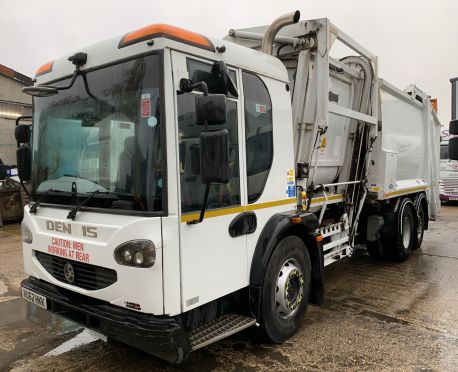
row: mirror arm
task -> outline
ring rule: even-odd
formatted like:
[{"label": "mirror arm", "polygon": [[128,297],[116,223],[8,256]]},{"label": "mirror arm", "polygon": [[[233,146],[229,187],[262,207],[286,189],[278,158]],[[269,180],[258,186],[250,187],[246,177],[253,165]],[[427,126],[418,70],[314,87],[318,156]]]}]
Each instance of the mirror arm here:
[{"label": "mirror arm", "polygon": [[192,225],[200,223],[203,221],[205,212],[206,210],[208,199],[210,187],[211,183],[207,183],[206,186],[203,203],[201,208],[200,215],[199,219],[197,220],[188,221],[187,223],[188,225]]},{"label": "mirror arm", "polygon": [[25,186],[23,181],[21,180],[20,179],[20,184],[27,196],[28,197],[30,198],[30,194],[26,187]]},{"label": "mirror arm", "polygon": [[180,81],[180,90],[183,92],[189,93],[193,91],[195,88],[202,87],[202,89],[204,96],[208,96],[208,88],[207,84],[203,81],[195,83],[192,83],[191,79],[182,78]]},{"label": "mirror arm", "polygon": [[88,82],[87,81],[86,74],[84,73],[82,73],[83,80],[86,91],[88,95],[92,98],[97,100],[98,99],[95,95],[94,96],[91,92],[89,88]]},{"label": "mirror arm", "polygon": [[56,89],[61,90],[63,90],[70,89],[73,85],[78,75],[78,70],[75,70],[73,74],[72,78],[70,82],[67,86],[61,87],[56,87]]},{"label": "mirror arm", "polygon": [[100,99],[93,94],[90,90],[85,72],[80,70],[81,69],[77,66],[72,77],[72,79],[68,85],[64,87],[57,87],[56,86],[57,90],[66,90],[71,88],[76,80],[76,78],[80,75],[82,76],[85,89],[88,95],[89,96],[94,99],[105,103],[109,105],[114,110],[113,106],[104,100]]}]

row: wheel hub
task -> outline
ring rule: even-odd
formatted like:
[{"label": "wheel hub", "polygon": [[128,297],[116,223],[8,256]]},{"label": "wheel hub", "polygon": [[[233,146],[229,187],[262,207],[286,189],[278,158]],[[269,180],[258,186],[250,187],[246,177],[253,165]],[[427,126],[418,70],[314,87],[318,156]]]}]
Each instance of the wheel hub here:
[{"label": "wheel hub", "polygon": [[423,220],[422,215],[420,212],[418,216],[418,221],[417,236],[418,240],[420,240],[422,236],[423,230]]},{"label": "wheel hub", "polygon": [[275,292],[275,304],[277,311],[281,318],[286,319],[291,317],[296,313],[303,298],[303,283],[304,285],[303,275],[296,260],[292,259],[288,259],[282,266],[277,277]]}]

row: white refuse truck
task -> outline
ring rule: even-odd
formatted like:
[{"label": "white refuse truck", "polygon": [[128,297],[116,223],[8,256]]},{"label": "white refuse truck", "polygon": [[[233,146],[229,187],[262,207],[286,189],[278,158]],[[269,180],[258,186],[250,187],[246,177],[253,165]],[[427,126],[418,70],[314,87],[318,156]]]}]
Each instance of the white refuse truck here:
[{"label": "white refuse truck", "polygon": [[[24,263],[28,278],[22,282],[22,297],[43,308],[105,334],[110,339],[123,342],[174,363],[184,361],[190,352],[251,326],[273,343],[281,343],[297,331],[309,303],[321,304],[324,297],[324,266],[353,255],[356,245],[366,245],[371,258],[403,261],[420,246],[429,220],[436,218],[440,207],[438,188],[440,125],[426,94],[413,84],[402,91],[378,77],[378,58],[326,19],[300,21],[299,11],[280,17],[269,26],[230,31],[224,39],[215,39],[169,25],[153,24],[49,62],[37,71],[35,85],[23,89],[34,97],[33,138],[25,126],[17,126],[19,173],[23,181],[30,181],[32,203],[26,206],[22,229]],[[350,57],[332,58],[333,45],[341,43],[352,50]]]}]

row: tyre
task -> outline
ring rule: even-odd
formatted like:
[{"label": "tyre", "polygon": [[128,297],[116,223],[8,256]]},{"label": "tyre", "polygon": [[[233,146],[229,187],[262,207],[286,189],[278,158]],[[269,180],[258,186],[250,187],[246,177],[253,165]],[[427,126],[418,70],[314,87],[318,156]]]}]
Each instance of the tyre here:
[{"label": "tyre", "polygon": [[420,205],[418,205],[417,217],[416,230],[413,237],[414,239],[412,247],[413,250],[418,249],[421,245],[423,240],[425,225],[425,218],[426,218],[423,207]]},{"label": "tyre", "polygon": [[303,241],[299,238],[295,236],[290,236],[281,240],[276,247],[271,256],[265,271],[262,292],[262,301],[261,305],[262,317],[261,325],[265,336],[271,341],[275,343],[281,343],[294,334],[300,326],[306,310],[309,301],[311,289],[311,263],[307,249]]},{"label": "tyre", "polygon": [[386,234],[382,235],[384,252],[386,257],[399,262],[402,262],[406,260],[410,254],[414,243],[414,236],[416,223],[414,214],[415,208],[412,202],[409,198],[405,198],[401,202],[394,218],[392,230],[390,234]]},{"label": "tyre", "polygon": [[377,240],[372,242],[368,241],[366,241],[366,242],[367,251],[372,260],[380,260],[384,257],[382,243],[380,239]]}]

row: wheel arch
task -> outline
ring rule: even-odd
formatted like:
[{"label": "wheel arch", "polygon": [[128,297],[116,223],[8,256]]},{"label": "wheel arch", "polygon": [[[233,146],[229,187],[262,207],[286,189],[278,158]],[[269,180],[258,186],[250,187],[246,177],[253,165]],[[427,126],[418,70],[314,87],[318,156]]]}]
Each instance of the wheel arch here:
[{"label": "wheel arch", "polygon": [[323,277],[324,261],[320,242],[317,242],[316,238],[319,234],[315,232],[319,226],[317,217],[312,213],[308,213],[302,216],[302,223],[294,225],[291,221],[292,213],[279,213],[272,216],[265,225],[258,239],[252,259],[250,271],[249,299],[250,309],[251,313],[258,319],[260,315],[261,293],[266,268],[270,258],[275,248],[282,239],[288,236],[297,236],[303,241],[308,251],[312,267],[312,272],[311,274],[312,282],[310,303],[320,304],[323,302],[324,292]]}]

